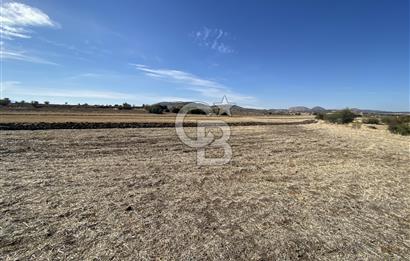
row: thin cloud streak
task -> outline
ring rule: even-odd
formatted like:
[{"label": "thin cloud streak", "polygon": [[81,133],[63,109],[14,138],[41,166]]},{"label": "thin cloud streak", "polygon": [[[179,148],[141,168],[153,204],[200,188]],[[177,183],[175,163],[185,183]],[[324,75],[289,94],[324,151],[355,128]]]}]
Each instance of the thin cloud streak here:
[{"label": "thin cloud streak", "polygon": [[157,79],[161,79],[167,81],[175,82],[185,84],[182,87],[188,90],[197,92],[206,97],[212,98],[216,98],[220,99],[224,95],[228,95],[232,99],[236,101],[253,101],[256,99],[251,96],[246,96],[236,93],[226,86],[214,81],[201,78],[193,74],[186,72],[178,70],[164,69],[154,69],[142,64],[132,64],[137,70],[143,72],[146,76]]},{"label": "thin cloud streak", "polygon": [[102,74],[98,73],[82,73],[80,74],[79,74],[67,77],[66,79],[69,80],[75,80],[88,78],[89,79],[98,79],[106,77],[107,75]]},{"label": "thin cloud streak", "polygon": [[39,57],[33,56],[27,54],[23,51],[7,50],[2,46],[0,52],[0,56],[1,60],[14,60],[40,64],[52,65],[56,66],[60,64],[55,63]]}]

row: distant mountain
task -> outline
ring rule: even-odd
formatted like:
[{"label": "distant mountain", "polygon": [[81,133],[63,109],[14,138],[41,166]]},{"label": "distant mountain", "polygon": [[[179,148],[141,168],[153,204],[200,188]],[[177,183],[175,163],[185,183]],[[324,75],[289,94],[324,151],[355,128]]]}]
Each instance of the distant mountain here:
[{"label": "distant mountain", "polygon": [[[234,115],[259,115],[282,114],[286,114],[298,112],[301,113],[313,113],[333,111],[337,111],[340,109],[326,109],[320,106],[316,106],[310,109],[310,108],[303,106],[299,106],[291,107],[288,109],[261,109],[247,108],[236,105],[231,107],[231,113]],[[350,109],[356,113],[373,114],[409,114],[409,112],[394,112],[375,110],[370,110],[354,108]],[[175,107],[179,108],[191,102],[181,101],[174,102],[164,102],[156,103],[165,106],[171,111]]]},{"label": "distant mountain", "polygon": [[289,114],[289,113],[288,109],[269,109],[268,112],[270,114]]},{"label": "distant mountain", "polygon": [[[264,115],[273,114],[275,110],[258,109],[248,108],[240,107],[242,106],[233,105],[231,108],[231,113],[234,115]],[[166,106],[170,111],[174,108],[180,108],[189,103],[191,102],[188,102],[177,101],[175,102],[163,102],[155,103],[162,106]],[[210,107],[217,107],[214,105]]]},{"label": "distant mountain", "polygon": [[175,107],[181,107],[191,102],[174,101],[176,102],[162,102],[156,103],[162,106],[166,106],[169,109],[171,109]]},{"label": "distant mountain", "polygon": [[385,114],[402,115],[402,114],[406,115],[410,114],[410,112],[404,112],[406,111],[398,112],[377,110],[365,109],[351,108],[352,111],[356,113],[371,114]]},{"label": "distant mountain", "polygon": [[239,106],[235,105],[231,107],[231,111],[232,115],[264,115],[269,114],[269,111],[265,109],[260,109],[246,108]]},{"label": "distant mountain", "polygon": [[288,110],[288,111],[293,112],[311,112],[311,109],[308,108],[303,106],[296,106],[294,107],[290,107]]},{"label": "distant mountain", "polygon": [[311,111],[312,112],[317,112],[315,113],[322,112],[326,112],[326,109],[322,107],[318,106],[316,106],[312,108]]}]

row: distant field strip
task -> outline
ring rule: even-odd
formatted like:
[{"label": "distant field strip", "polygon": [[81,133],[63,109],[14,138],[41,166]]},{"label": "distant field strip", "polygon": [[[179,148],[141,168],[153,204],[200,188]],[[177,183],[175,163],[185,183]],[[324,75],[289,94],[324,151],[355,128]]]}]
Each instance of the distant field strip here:
[{"label": "distant field strip", "polygon": [[[175,122],[50,122],[28,123],[23,123],[0,123],[0,130],[35,130],[58,129],[96,129],[119,128],[171,128],[175,127]],[[303,120],[301,121],[293,121],[285,122],[281,121],[275,122],[242,121],[232,122],[226,122],[231,126],[247,126],[270,125],[293,125],[308,124],[315,123],[315,120]],[[184,127],[196,127],[197,123],[192,121],[184,123]]]},{"label": "distant field strip", "polygon": [[[170,128],[175,127],[175,114],[163,114],[159,115],[151,114],[141,114],[119,113],[115,114],[75,113],[0,113],[0,130],[34,130],[57,129],[94,129],[117,128]],[[270,125],[287,125],[308,124],[317,122],[310,116],[242,116],[224,117],[196,115],[188,115],[185,119],[184,127],[195,127],[198,120],[222,120],[226,122],[231,126],[247,126]]]}]

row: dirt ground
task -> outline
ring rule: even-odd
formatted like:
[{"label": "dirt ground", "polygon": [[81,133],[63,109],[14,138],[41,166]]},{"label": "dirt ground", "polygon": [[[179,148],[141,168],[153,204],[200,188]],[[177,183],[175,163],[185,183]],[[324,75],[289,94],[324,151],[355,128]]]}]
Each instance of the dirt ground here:
[{"label": "dirt ground", "polygon": [[196,150],[183,145],[172,128],[20,131],[0,131],[1,174],[0,179],[0,259],[106,259],[217,260],[265,260],[316,259],[320,260],[393,259],[408,259],[410,255],[410,153],[410,139],[380,130],[363,129],[355,130],[348,127],[325,124],[233,127],[230,142],[233,152],[233,160],[225,166],[196,166]]},{"label": "dirt ground", "polygon": [[[65,123],[66,122],[107,122],[111,123],[122,122],[142,122],[146,123],[159,122],[174,123],[175,121],[176,114],[172,113],[160,114],[138,113],[124,112],[110,113],[70,112],[72,113],[64,112],[65,113],[57,112],[18,112],[0,111],[0,123],[20,123],[49,122]],[[231,117],[194,115],[188,115],[185,121],[194,122],[205,118],[209,120],[218,119],[222,119],[228,122],[292,122],[315,119],[313,115],[281,115],[259,116],[246,116],[240,115]]]}]

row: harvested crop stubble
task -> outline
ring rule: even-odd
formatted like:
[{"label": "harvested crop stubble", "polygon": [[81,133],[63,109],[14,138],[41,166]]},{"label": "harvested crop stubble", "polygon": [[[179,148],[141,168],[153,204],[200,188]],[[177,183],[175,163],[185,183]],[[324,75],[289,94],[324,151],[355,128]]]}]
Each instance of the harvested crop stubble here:
[{"label": "harvested crop stubble", "polygon": [[[0,130],[36,130],[59,129],[95,129],[118,128],[175,128],[175,122],[105,122],[39,122],[37,123],[0,123]],[[293,125],[310,124],[317,122],[314,120],[303,120],[301,121],[275,121],[267,122],[262,121],[258,122],[248,121],[242,122],[236,121],[226,123],[231,126],[247,126],[270,125]],[[184,123],[184,127],[196,127],[198,122],[191,122],[193,121]],[[219,125],[216,122],[215,125]]]},{"label": "harvested crop stubble", "polygon": [[[409,141],[407,137],[387,136],[380,139],[376,130],[333,129],[328,125],[308,125],[232,127],[231,143],[234,157],[228,165],[217,167],[200,167],[195,165],[196,151],[180,143],[172,128],[26,131],[3,131],[0,136],[3,173],[0,177],[1,217],[0,253],[2,258],[70,259],[217,259],[221,260],[232,259],[254,260],[265,259],[405,259],[410,255],[409,240]],[[370,136],[362,131],[374,132]]]}]

